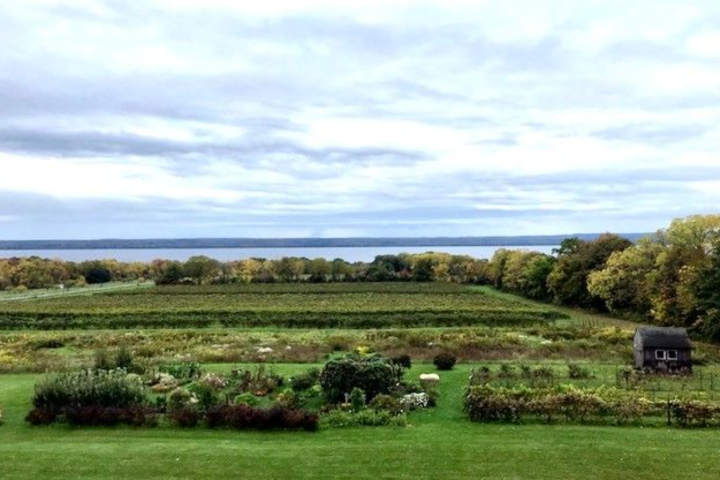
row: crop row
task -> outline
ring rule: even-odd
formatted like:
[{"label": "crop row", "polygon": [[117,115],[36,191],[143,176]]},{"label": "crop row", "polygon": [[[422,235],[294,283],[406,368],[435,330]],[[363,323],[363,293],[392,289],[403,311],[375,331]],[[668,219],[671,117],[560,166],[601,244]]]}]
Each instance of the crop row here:
[{"label": "crop row", "polygon": [[337,282],[333,283],[265,283],[204,285],[174,285],[162,286],[149,290],[137,290],[117,293],[121,295],[130,294],[182,295],[213,294],[267,294],[272,295],[284,293],[309,294],[381,293],[410,294],[455,294],[468,292],[468,286],[454,283],[438,282],[421,283],[417,282]]},{"label": "crop row", "polygon": [[549,310],[518,310],[510,311],[501,309],[471,310],[438,310],[384,310],[361,312],[301,311],[188,311],[104,313],[62,312],[17,312],[0,314],[0,329],[7,330],[19,329],[40,330],[85,329],[171,328],[244,327],[311,328],[378,328],[401,327],[452,327],[477,325],[494,326],[527,326],[562,318],[564,314]]},{"label": "crop row", "polygon": [[421,312],[427,310],[475,310],[481,312],[488,309],[512,311],[546,310],[532,307],[522,303],[476,293],[454,294],[428,294],[424,295],[408,294],[373,293],[319,294],[280,293],[275,295],[261,294],[210,294],[164,295],[157,294],[103,295],[52,298],[29,301],[8,302],[0,305],[0,317],[13,313],[73,313],[80,314],[99,313],[126,314],[157,312],[241,312],[252,311],[361,313],[384,311],[389,312]]}]

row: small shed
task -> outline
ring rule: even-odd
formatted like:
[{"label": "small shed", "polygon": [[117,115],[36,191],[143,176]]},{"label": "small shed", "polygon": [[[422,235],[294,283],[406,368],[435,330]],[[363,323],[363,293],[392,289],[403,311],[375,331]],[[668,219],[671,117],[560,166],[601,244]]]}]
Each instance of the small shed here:
[{"label": "small shed", "polygon": [[646,328],[638,328],[634,338],[634,347],[635,367],[639,369],[647,369],[664,372],[675,372],[692,371],[692,345],[686,330],[682,328],[671,328],[650,327]]}]

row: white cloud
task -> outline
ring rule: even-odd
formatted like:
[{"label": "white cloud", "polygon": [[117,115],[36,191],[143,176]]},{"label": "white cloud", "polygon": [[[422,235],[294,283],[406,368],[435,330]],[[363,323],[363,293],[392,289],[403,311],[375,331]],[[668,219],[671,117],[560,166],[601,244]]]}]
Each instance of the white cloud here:
[{"label": "white cloud", "polygon": [[[720,4],[710,0],[686,3],[658,0],[567,2],[558,0],[474,1],[282,1],[160,0],[138,3],[36,0],[4,4],[0,27],[0,212],[4,236],[69,235],[50,218],[90,219],[97,236],[129,236],[129,225],[162,219],[162,233],[175,236],[330,234],[345,235],[444,235],[449,224],[458,235],[607,230],[655,230],[674,216],[716,208],[720,165],[716,157],[720,142],[720,67],[718,59]],[[100,203],[123,215],[123,223],[103,213]],[[42,210],[50,202],[59,207],[59,213]]]}]

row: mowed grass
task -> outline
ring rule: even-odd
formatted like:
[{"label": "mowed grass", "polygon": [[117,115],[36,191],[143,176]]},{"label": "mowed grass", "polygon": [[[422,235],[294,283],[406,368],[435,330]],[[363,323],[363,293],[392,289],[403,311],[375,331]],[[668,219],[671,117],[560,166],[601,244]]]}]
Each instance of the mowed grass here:
[{"label": "mowed grass", "polygon": [[61,298],[77,296],[87,296],[121,291],[128,292],[154,287],[154,282],[113,282],[102,284],[77,286],[65,289],[54,288],[40,289],[33,289],[22,291],[0,291],[0,302],[11,302],[25,300],[38,299]]},{"label": "mowed grass", "polygon": [[[259,433],[161,427],[155,429],[107,428],[74,430],[64,426],[29,427],[22,420],[30,406],[29,401],[37,375],[0,375],[0,402],[6,409],[6,425],[0,427],[0,476],[3,480],[49,478],[58,479],[91,478],[134,479],[215,479],[238,478],[293,479],[613,479],[643,478],[664,479],[714,479],[720,477],[720,463],[716,458],[720,440],[717,430],[688,430],[655,428],[525,425],[475,425],[466,420],[461,410],[462,395],[471,365],[461,365],[451,372],[442,373],[440,405],[435,409],[411,415],[411,426],[404,428],[373,428],[331,429],[313,433]],[[289,374],[305,370],[309,365],[286,364],[273,367],[282,373]],[[409,376],[435,370],[430,365],[414,366]],[[226,371],[231,367],[218,365],[213,370]]]}]

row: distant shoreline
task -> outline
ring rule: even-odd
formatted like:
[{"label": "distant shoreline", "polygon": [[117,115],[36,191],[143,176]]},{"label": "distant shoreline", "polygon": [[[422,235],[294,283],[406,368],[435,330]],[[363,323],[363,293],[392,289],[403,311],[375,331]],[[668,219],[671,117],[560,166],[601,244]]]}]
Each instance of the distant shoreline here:
[{"label": "distant shoreline", "polygon": [[[208,238],[186,239],[108,239],[86,240],[0,240],[0,250],[95,250],[118,249],[185,249],[202,248],[206,249],[245,248],[359,248],[368,247],[496,247],[501,246],[524,247],[558,245],[565,239],[574,237],[592,241],[601,234],[565,234],[563,235],[469,237],[352,238],[281,238],[277,239],[247,238]],[[643,233],[628,233],[620,235],[634,242],[647,235]]]}]

